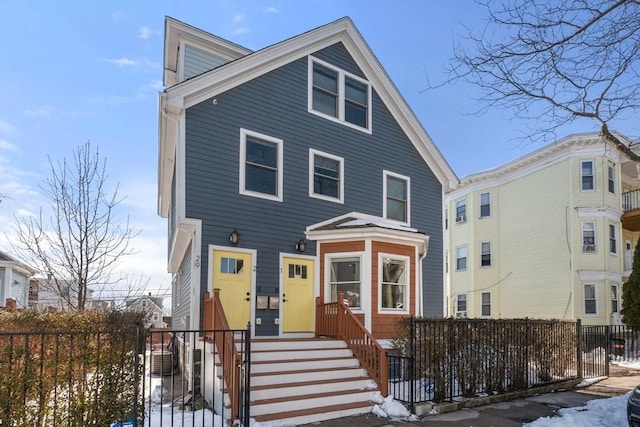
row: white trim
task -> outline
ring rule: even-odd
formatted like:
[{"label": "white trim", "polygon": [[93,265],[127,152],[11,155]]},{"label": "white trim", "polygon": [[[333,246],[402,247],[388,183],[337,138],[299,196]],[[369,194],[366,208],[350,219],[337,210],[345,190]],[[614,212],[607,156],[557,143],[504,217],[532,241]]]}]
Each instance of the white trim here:
[{"label": "white trim", "polygon": [[[579,168],[580,190],[582,192],[593,192],[597,191],[596,168],[596,164],[595,159],[591,158],[591,159],[579,159],[580,170]],[[591,175],[593,188],[589,189],[585,189],[583,186],[583,163],[591,163],[592,173]]]},{"label": "white trim", "polygon": [[621,211],[607,207],[596,208],[594,207],[577,207],[576,210],[579,218],[591,219],[598,218],[606,218],[610,220],[615,222],[619,221],[622,215]]},{"label": "white trim", "polygon": [[[410,214],[411,210],[410,195],[411,194],[410,187],[410,177],[386,170],[383,170],[383,218],[401,224],[406,225],[410,225]],[[397,220],[392,218],[388,218],[387,213],[387,181],[390,176],[399,180],[403,180],[406,184],[406,221]]]},{"label": "white trim", "polygon": [[[411,284],[410,279],[411,271],[410,256],[382,252],[378,252],[378,300],[377,302],[378,314],[385,315],[410,314],[410,294]],[[383,274],[383,259],[385,258],[403,261],[405,264],[405,284],[403,309],[387,308],[382,308],[382,296]]]},{"label": "white trim", "polygon": [[[315,301],[315,297],[319,295],[319,283],[317,279],[318,275],[317,271],[318,267],[317,257],[315,256],[304,255],[297,253],[293,253],[279,252],[279,319],[278,336],[284,336],[283,328],[282,315],[284,309],[283,305],[284,277],[285,279],[284,262],[284,257],[302,259],[313,261],[313,289],[314,302],[313,305],[313,322],[315,328],[315,312],[316,306]],[[304,333],[287,333],[286,337],[304,337],[309,334]]]},{"label": "white trim", "polygon": [[[309,197],[315,198],[342,204],[344,203],[344,158],[311,148],[309,148]],[[328,158],[339,162],[339,186],[338,190],[339,194],[337,198],[323,194],[315,193],[314,189],[315,167],[315,155]]]},{"label": "white trim", "polygon": [[[469,256],[468,245],[466,244],[462,244],[464,245],[459,245],[455,247],[455,263],[456,263],[454,271],[456,272],[460,271],[464,271],[468,269],[469,269]],[[458,255],[458,250],[464,248],[466,252],[465,257],[465,267],[459,269],[458,266],[458,259],[462,259]]]},{"label": "white trim", "polygon": [[[283,140],[276,138],[267,135],[241,128],[240,133],[239,174],[239,194],[281,202],[283,201],[283,167]],[[277,160],[276,183],[276,194],[273,195],[245,189],[246,149],[246,142],[247,136],[251,137],[275,144],[277,147]]]},{"label": "white trim", "polygon": [[[362,307],[368,307],[364,298],[363,288],[364,289],[366,267],[365,262],[367,250],[365,246],[365,251],[343,252],[329,252],[324,254],[324,298],[323,296],[325,302],[331,302],[331,259],[357,258],[359,259],[360,267],[360,307],[356,309],[350,309],[355,313],[364,313],[367,311]],[[370,270],[369,272],[369,278],[370,276]]]},{"label": "white trim", "polygon": [[[585,317],[598,317],[600,312],[599,307],[598,288],[595,283],[583,283],[582,290],[582,311]],[[594,290],[595,309],[595,313],[586,313],[586,286],[592,286]]]},{"label": "white trim", "polygon": [[587,282],[598,282],[607,281],[618,282],[622,282],[622,274],[614,272],[601,270],[578,270],[578,276],[580,281]]},{"label": "white trim", "polygon": [[[329,63],[314,57],[308,54],[308,112],[355,129],[371,134],[372,130],[372,98],[371,83],[363,78],[359,77]],[[338,75],[338,81],[336,82],[338,89],[337,110],[338,116],[332,116],[327,114],[313,109],[313,64],[316,63],[337,73]],[[346,121],[345,116],[346,95],[345,94],[345,77],[355,80],[367,86],[367,96],[368,100],[367,109],[367,127],[362,127],[353,123]]]},{"label": "white trim", "polygon": [[[257,250],[253,249],[238,248],[233,246],[228,246],[208,244],[208,251],[207,290],[209,292],[213,292],[213,258],[214,251],[223,251],[247,254],[251,255],[251,264],[250,268],[251,274],[250,295],[250,314],[249,318],[252,325],[255,325],[255,312],[256,280],[257,258]],[[251,328],[251,336],[255,338],[255,327]]]},{"label": "white trim", "polygon": [[[581,222],[581,232],[580,236],[581,240],[581,254],[597,254],[598,250],[597,249],[598,242],[597,233],[597,222],[594,220],[585,220]],[[585,231],[593,231],[593,251],[585,251],[584,236]],[[593,227],[592,230],[586,230],[585,227],[586,224],[592,224]]]}]

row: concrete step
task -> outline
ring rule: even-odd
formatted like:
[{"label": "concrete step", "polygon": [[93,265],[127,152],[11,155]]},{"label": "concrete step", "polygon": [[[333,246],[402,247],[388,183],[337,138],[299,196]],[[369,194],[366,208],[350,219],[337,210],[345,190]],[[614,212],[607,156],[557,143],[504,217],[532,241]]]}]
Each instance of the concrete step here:
[{"label": "concrete step", "polygon": [[349,367],[359,366],[359,362],[354,357],[335,357],[333,358],[320,358],[289,360],[273,360],[257,362],[252,360],[251,367],[251,373],[254,374],[270,372],[303,370],[314,369],[331,369]]},{"label": "concrete step", "polygon": [[312,423],[362,414],[371,413],[373,405],[371,402],[363,403],[355,403],[343,404],[314,408],[302,409],[285,412],[275,413],[253,417],[257,421],[274,427],[283,426],[288,426]]},{"label": "concrete step", "polygon": [[317,393],[336,392],[349,389],[356,389],[361,390],[370,389],[375,389],[375,383],[367,377],[343,377],[336,379],[324,379],[297,383],[293,386],[287,383],[283,384],[273,384],[251,387],[251,400],[264,400],[272,398],[276,398],[307,395]]},{"label": "concrete step", "polygon": [[292,371],[269,372],[251,375],[251,387],[267,385],[289,384],[293,387],[297,383],[327,379],[339,379],[345,377],[368,377],[366,370],[360,367],[349,367],[351,368],[329,369],[316,369]]},{"label": "concrete step", "polygon": [[340,404],[359,403],[367,403],[372,401],[375,392],[368,390],[349,389],[345,390],[328,392],[268,399],[252,401],[250,410],[252,417],[269,414],[276,412],[289,412],[302,409],[321,408]]}]

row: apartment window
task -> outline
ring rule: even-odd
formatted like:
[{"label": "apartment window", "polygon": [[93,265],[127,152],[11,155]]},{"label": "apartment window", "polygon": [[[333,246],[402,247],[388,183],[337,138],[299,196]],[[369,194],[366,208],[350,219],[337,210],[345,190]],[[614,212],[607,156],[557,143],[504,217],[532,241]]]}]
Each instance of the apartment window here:
[{"label": "apartment window", "polygon": [[408,259],[393,256],[380,255],[380,268],[379,277],[381,277],[380,291],[381,305],[381,310],[395,310],[406,311],[408,307],[407,300],[408,293],[407,272]]},{"label": "apartment window", "polygon": [[309,57],[309,111],[335,120],[353,127],[370,131],[371,127],[371,86],[367,81],[356,76],[348,73],[323,61]]},{"label": "apartment window", "polygon": [[582,251],[585,253],[592,253],[596,252],[595,233],[595,222],[582,222],[582,240],[583,246]]},{"label": "apartment window", "polygon": [[584,284],[584,309],[585,314],[597,314],[596,290],[594,284]]},{"label": "apartment window", "polygon": [[141,302],[141,306],[142,308],[146,308],[148,305],[148,301],[146,299],[142,299]]},{"label": "apartment window", "polygon": [[459,313],[466,313],[467,309],[467,301],[466,294],[459,294],[457,295],[456,306],[456,312]]},{"label": "apartment window", "polygon": [[615,194],[615,164],[609,161],[608,166],[608,191],[613,194]]},{"label": "apartment window", "polygon": [[481,315],[484,316],[490,317],[491,315],[491,294],[487,292],[481,294]]},{"label": "apartment window", "polygon": [[461,200],[456,202],[456,223],[458,223],[466,221],[466,200]]},{"label": "apartment window", "polygon": [[581,189],[584,191],[595,190],[594,160],[581,161]]},{"label": "apartment window", "polygon": [[282,163],[282,149],[283,141],[278,139],[243,129],[241,129],[240,166],[240,193],[273,200],[282,201],[283,176]]},{"label": "apartment window", "polygon": [[612,314],[615,314],[619,312],[619,287],[616,283],[615,285],[611,285],[611,310]]},{"label": "apartment window", "polygon": [[385,218],[409,224],[409,204],[410,182],[408,177],[386,171],[384,171],[384,188],[383,190]]},{"label": "apartment window", "polygon": [[467,247],[466,245],[464,246],[460,246],[456,248],[456,269],[457,271],[461,270],[465,270],[467,266]]},{"label": "apartment window", "polygon": [[491,209],[490,198],[490,193],[486,192],[488,193],[481,193],[480,198],[480,218],[482,218],[490,216]]},{"label": "apartment window", "polygon": [[345,258],[333,258],[330,262],[330,280],[329,284],[331,295],[331,301],[337,301],[337,296],[338,292],[342,292],[350,307],[355,308],[360,308],[361,283],[360,264],[360,257],[347,257]]},{"label": "apartment window", "polygon": [[309,149],[309,196],[342,203],[344,201],[343,197],[344,191],[344,162],[342,158],[325,153],[313,149]]},{"label": "apartment window", "polygon": [[159,316],[157,312],[156,314],[154,311],[153,316],[153,321],[157,321],[156,322],[159,320]]},{"label": "apartment window", "polygon": [[491,242],[481,242],[481,267],[486,267],[491,266]]},{"label": "apartment window", "polygon": [[609,227],[609,233],[610,253],[612,254],[616,254],[617,252],[617,246],[616,229],[615,225],[610,224]]}]

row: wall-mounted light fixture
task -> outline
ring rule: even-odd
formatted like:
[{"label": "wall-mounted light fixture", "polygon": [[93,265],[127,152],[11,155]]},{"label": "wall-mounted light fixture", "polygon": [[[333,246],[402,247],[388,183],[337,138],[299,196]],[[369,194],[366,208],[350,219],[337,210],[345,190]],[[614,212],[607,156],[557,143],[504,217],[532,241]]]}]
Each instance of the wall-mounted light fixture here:
[{"label": "wall-mounted light fixture", "polygon": [[306,243],[304,239],[302,238],[296,243],[295,247],[297,251],[298,252],[303,253],[306,249]]},{"label": "wall-mounted light fixture", "polygon": [[235,229],[230,233],[229,238],[229,242],[234,245],[238,243],[239,239],[239,235],[240,235],[236,229]]}]

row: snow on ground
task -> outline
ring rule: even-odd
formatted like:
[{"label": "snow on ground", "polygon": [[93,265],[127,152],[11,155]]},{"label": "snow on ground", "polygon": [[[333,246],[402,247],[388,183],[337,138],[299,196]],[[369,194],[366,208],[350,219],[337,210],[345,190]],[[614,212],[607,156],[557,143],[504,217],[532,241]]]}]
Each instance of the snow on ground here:
[{"label": "snow on ground", "polygon": [[603,399],[597,399],[588,401],[586,405],[582,407],[559,409],[558,416],[552,417],[544,417],[530,423],[524,425],[523,427],[602,427],[623,426],[627,426],[626,405],[629,394]]}]

